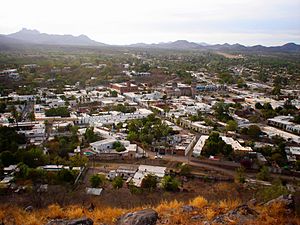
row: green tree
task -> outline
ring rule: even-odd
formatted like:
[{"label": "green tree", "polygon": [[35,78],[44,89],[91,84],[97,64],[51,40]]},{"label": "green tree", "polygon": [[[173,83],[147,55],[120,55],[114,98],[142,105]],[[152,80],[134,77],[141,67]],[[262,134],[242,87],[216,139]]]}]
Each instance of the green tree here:
[{"label": "green tree", "polygon": [[238,127],[238,123],[234,120],[229,120],[228,122],[227,120],[226,130],[229,131],[235,131]]},{"label": "green tree", "polygon": [[256,139],[258,138],[261,133],[261,130],[259,126],[255,125],[250,125],[248,129],[247,133],[251,138]]},{"label": "green tree", "polygon": [[75,182],[75,178],[76,178],[74,174],[72,173],[73,172],[67,169],[63,169],[59,171],[57,177],[58,175],[58,180],[62,182],[70,183],[74,183]]},{"label": "green tree", "polygon": [[4,166],[7,166],[12,165],[16,163],[16,159],[13,153],[9,151],[5,151],[1,153],[0,156],[1,161]]},{"label": "green tree", "polygon": [[177,191],[179,188],[180,183],[176,178],[169,176],[164,176],[164,178],[162,180],[162,187],[167,191]]},{"label": "green tree", "polygon": [[123,181],[122,177],[118,176],[114,178],[112,182],[113,188],[118,189],[122,188],[123,186],[124,181]]},{"label": "green tree", "polygon": [[179,166],[180,170],[180,175],[185,176],[189,176],[191,173],[191,167],[189,165],[185,164],[182,164]]},{"label": "green tree", "polygon": [[88,158],[86,156],[78,154],[75,155],[71,157],[70,156],[69,162],[70,160],[70,165],[74,167],[79,167],[77,166],[81,167],[85,166],[88,161]]},{"label": "green tree", "polygon": [[147,174],[143,179],[141,185],[142,188],[146,188],[152,190],[152,189],[156,189],[158,183],[158,179],[156,175],[152,174]]},{"label": "green tree", "polygon": [[260,171],[257,175],[257,179],[265,181],[268,181],[270,179],[270,175],[268,167],[264,166],[260,169]]},{"label": "green tree", "polygon": [[91,185],[93,188],[97,188],[104,183],[103,177],[100,176],[95,174],[96,175],[92,175],[89,180],[90,180]]},{"label": "green tree", "polygon": [[235,181],[238,183],[245,183],[245,171],[244,167],[240,167],[236,169],[235,176]]},{"label": "green tree", "polygon": [[118,141],[117,141],[113,143],[113,147],[117,152],[121,152],[126,150],[126,149],[122,143]]}]

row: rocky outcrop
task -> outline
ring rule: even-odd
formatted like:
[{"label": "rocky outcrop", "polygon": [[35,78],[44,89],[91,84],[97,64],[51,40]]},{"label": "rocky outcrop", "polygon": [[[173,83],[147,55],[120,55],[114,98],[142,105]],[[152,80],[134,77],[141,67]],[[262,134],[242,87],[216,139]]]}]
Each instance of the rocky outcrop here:
[{"label": "rocky outcrop", "polygon": [[63,219],[49,221],[46,225],[92,225],[94,224],[92,219],[88,218],[80,218],[78,219],[67,220]]},{"label": "rocky outcrop", "polygon": [[219,215],[213,219],[212,224],[216,223],[221,224],[230,224],[233,222],[235,222],[237,224],[241,224],[241,225],[251,220],[256,219],[259,214],[254,210],[252,209],[247,205],[242,205],[224,214],[220,215]]},{"label": "rocky outcrop", "polygon": [[275,204],[279,204],[283,206],[285,208],[286,212],[286,213],[290,214],[295,212],[295,203],[294,196],[291,194],[287,195],[282,195],[275,199],[273,199],[263,205],[267,206],[271,206]]},{"label": "rocky outcrop", "polygon": [[132,212],[125,214],[118,218],[116,225],[155,225],[157,221],[158,217],[158,213],[152,209],[144,209],[146,210],[135,211],[137,212]]}]

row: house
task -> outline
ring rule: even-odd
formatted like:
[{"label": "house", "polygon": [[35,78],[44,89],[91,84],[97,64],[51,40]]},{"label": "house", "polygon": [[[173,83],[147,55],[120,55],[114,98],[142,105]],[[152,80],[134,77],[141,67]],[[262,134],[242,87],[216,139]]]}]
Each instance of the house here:
[{"label": "house", "polygon": [[297,162],[295,161],[300,160],[300,147],[287,147],[285,150],[289,160],[290,161]]},{"label": "house", "polygon": [[7,167],[4,167],[3,172],[4,170],[4,175],[13,175],[18,169],[18,165],[11,165]]},{"label": "house", "polygon": [[[234,151],[243,152],[252,152],[252,148],[250,147],[246,147],[242,146],[239,142],[230,137],[222,136],[220,136],[224,142],[232,147]],[[201,152],[204,146],[206,141],[209,137],[208,135],[202,135],[199,139],[195,146],[194,147],[193,152],[193,156],[198,157],[201,155]]]},{"label": "house", "polygon": [[105,140],[101,140],[96,142],[90,143],[90,145],[93,151],[97,153],[107,153],[111,152],[112,148],[113,150],[113,145],[116,141],[116,139],[103,139]]},{"label": "house", "polygon": [[124,180],[128,180],[129,178],[134,176],[134,175],[137,171],[138,170],[138,166],[132,165],[128,166],[120,166],[118,169],[110,171],[108,175],[107,174],[107,178],[111,180],[118,176],[122,177]]},{"label": "house", "polygon": [[134,175],[133,177],[128,179],[127,182],[132,182],[134,186],[141,187],[142,183],[142,180],[149,174],[155,175],[160,180],[165,176],[167,167],[154,166],[144,165],[140,165],[137,171]]},{"label": "house", "polygon": [[111,89],[115,90],[121,94],[122,94],[126,92],[137,92],[138,90],[138,86],[134,84],[130,83],[132,82],[129,82],[125,83],[112,83],[111,85]]}]

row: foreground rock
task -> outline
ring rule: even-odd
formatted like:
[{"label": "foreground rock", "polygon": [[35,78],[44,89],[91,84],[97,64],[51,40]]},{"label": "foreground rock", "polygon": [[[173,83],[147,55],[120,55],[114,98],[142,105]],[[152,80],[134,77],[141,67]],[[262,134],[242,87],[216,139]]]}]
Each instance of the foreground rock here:
[{"label": "foreground rock", "polygon": [[53,220],[47,223],[46,225],[92,225],[94,224],[92,219],[88,218],[81,218],[79,219],[67,220],[61,219],[57,220]]},{"label": "foreground rock", "polygon": [[283,206],[286,212],[286,213],[291,214],[295,212],[295,203],[294,196],[290,194],[288,195],[282,195],[275,199],[273,199],[263,205],[267,206],[271,206],[275,204],[275,205],[277,204]]},{"label": "foreground rock", "polygon": [[218,216],[213,219],[212,224],[216,223],[221,224],[230,224],[233,222],[235,222],[235,224],[241,224],[241,225],[249,221],[253,220],[257,218],[258,214],[255,210],[251,209],[248,205],[242,205],[224,214]]},{"label": "foreground rock", "polygon": [[116,225],[155,225],[157,221],[158,217],[158,213],[152,209],[144,209],[146,210],[135,211],[137,212],[132,212],[125,214],[118,218]]}]

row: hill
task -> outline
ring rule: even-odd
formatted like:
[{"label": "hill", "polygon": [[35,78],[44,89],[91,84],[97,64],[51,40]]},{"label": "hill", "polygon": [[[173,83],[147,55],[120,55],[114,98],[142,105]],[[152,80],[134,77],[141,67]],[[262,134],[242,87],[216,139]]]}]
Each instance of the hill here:
[{"label": "hill", "polygon": [[88,37],[85,35],[74,36],[72,35],[62,35],[52,34],[40,33],[39,31],[35,30],[31,30],[24,28],[23,29],[15,33],[10,34],[4,36],[7,38],[13,39],[17,41],[34,44],[45,45],[63,45],[84,46],[104,46],[105,44],[92,40]]}]

